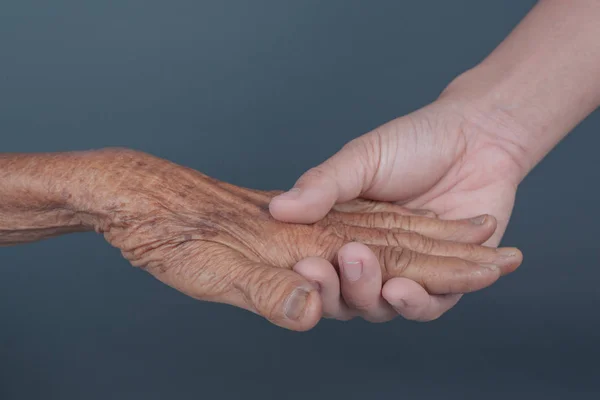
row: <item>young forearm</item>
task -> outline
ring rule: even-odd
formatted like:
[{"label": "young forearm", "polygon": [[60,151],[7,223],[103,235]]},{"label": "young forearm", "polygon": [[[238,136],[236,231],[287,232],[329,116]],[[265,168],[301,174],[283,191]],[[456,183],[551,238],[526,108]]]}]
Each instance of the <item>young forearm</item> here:
[{"label": "young forearm", "polygon": [[600,105],[600,1],[580,0],[569,1],[555,0],[541,0],[505,40],[479,65],[460,76],[447,88],[444,95],[454,95],[466,100],[473,109],[472,116],[474,122],[482,125],[486,130],[498,132],[506,143],[507,148],[519,162],[525,175],[565,136],[580,122]]}]

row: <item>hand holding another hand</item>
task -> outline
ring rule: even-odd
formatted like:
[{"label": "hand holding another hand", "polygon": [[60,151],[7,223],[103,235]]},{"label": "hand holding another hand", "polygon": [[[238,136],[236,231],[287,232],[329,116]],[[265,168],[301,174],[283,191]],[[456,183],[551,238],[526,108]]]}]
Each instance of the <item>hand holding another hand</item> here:
[{"label": "hand holding another hand", "polygon": [[[278,221],[269,214],[269,203],[278,192],[266,192],[242,188],[212,179],[198,172],[146,154],[128,150],[111,149],[97,152],[90,157],[102,158],[103,178],[97,180],[93,193],[102,193],[102,198],[94,198],[81,212],[82,218],[93,223],[94,227],[134,265],[145,269],[161,281],[194,298],[230,304],[258,313],[277,325],[296,330],[311,329],[324,314],[344,319],[354,316],[329,286],[318,285],[320,278],[307,279],[298,273],[317,267],[316,273],[329,273],[328,268],[318,268],[319,263],[331,263],[350,279],[368,271],[365,284],[378,286],[397,277],[414,281],[433,294],[463,293],[481,289],[493,283],[501,276],[514,270],[521,262],[520,251],[511,248],[498,250],[477,245],[491,236],[495,228],[495,219],[488,216],[474,220],[444,221],[417,214],[397,205],[358,199],[339,205],[312,224],[292,224]],[[385,304],[380,315],[367,314],[370,320],[385,320],[396,314],[391,305]],[[469,243],[457,243],[457,238]],[[366,268],[377,264],[381,268]]]},{"label": "hand holding another hand", "polygon": [[[408,208],[430,210],[443,220],[466,219],[486,214],[493,216],[485,224],[489,229],[480,228],[481,236],[475,238],[459,230],[450,240],[497,246],[506,229],[512,211],[517,186],[529,167],[525,153],[514,135],[523,129],[500,116],[495,117],[463,99],[468,97],[453,85],[435,102],[408,115],[393,120],[345,145],[338,153],[322,164],[306,172],[296,183],[294,190],[273,199],[270,205],[271,214],[280,221],[299,223],[312,223],[318,221],[338,204],[361,198],[398,203]],[[436,319],[456,304],[460,297],[460,290],[451,291],[456,295],[440,295],[426,287],[420,286],[418,280],[400,278],[391,280],[384,287],[374,285],[359,290],[342,277],[342,291],[345,299],[367,319],[375,319],[385,311],[387,302],[404,318],[425,321]],[[330,277],[326,286],[335,288],[331,266],[322,265],[319,269],[330,269],[328,273],[318,272],[316,267],[302,269],[303,276],[310,278],[319,273]],[[374,257],[365,250],[360,255],[369,258]],[[439,271],[446,269],[440,264]]]}]

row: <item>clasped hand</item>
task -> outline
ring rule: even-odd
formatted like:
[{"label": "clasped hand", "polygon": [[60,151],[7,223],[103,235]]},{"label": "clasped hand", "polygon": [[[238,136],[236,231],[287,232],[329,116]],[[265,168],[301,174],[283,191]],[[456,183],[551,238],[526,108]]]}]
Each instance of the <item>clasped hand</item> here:
[{"label": "clasped hand", "polygon": [[[259,314],[277,325],[294,330],[311,329],[323,316],[344,319],[362,315],[369,320],[384,321],[396,315],[391,304],[381,315],[370,315],[353,301],[366,287],[352,284],[352,276],[367,275],[364,283],[378,288],[396,278],[409,279],[421,285],[428,293],[441,295],[471,292],[489,286],[501,276],[516,270],[521,261],[521,253],[515,248],[498,249],[481,246],[495,231],[495,219],[489,215],[473,220],[444,221],[389,203],[357,199],[337,206],[318,222],[311,224],[293,224],[277,221],[269,214],[269,202],[279,193],[246,189],[212,179],[198,172],[144,153],[127,150],[107,150],[104,155],[109,158],[110,171],[118,178],[111,179],[108,211],[96,217],[94,227],[134,265],[144,269],[161,281],[196,299],[230,304]],[[343,269],[350,280],[340,288],[337,275],[333,286],[328,276],[309,280],[303,272],[311,268],[328,273],[332,264],[338,272]],[[126,179],[121,175],[127,170]]]}]

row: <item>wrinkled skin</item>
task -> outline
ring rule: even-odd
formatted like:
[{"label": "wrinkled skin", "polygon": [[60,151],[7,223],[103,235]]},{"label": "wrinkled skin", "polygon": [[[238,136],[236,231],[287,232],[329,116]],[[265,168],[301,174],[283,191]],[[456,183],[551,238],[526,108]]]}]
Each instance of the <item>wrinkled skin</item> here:
[{"label": "wrinkled skin", "polygon": [[[381,201],[395,202],[409,208],[430,210],[444,220],[469,218],[482,214],[492,214],[498,221],[497,229],[484,243],[489,246],[497,246],[506,229],[514,203],[517,186],[529,166],[523,161],[523,149],[519,146],[515,135],[523,130],[498,117],[494,119],[473,104],[453,95],[452,87],[435,102],[408,115],[395,119],[348,143],[336,154],[321,165],[307,171],[295,185],[295,190],[273,200],[270,206],[271,213],[277,220],[299,223],[309,223],[320,220],[335,204],[361,197]],[[325,287],[340,287],[343,295],[326,307],[337,311],[343,308],[339,303],[345,300],[356,315],[360,315],[368,319],[373,314],[380,314],[388,302],[404,318],[422,321],[435,320],[458,302],[460,294],[439,296],[418,285],[416,280],[395,279],[382,286],[371,285],[369,289],[349,288],[345,290],[354,299],[350,299],[343,292],[348,282],[341,276],[341,283],[334,282],[333,275],[329,272],[327,281],[320,282]],[[308,279],[323,275],[323,268],[334,268],[322,263],[317,267],[305,267],[301,273]],[[343,319],[348,313],[331,312],[331,317]],[[464,242],[473,242],[467,237],[455,239]],[[356,298],[361,308],[356,310]]]},{"label": "wrinkled skin", "polygon": [[340,206],[316,223],[305,225],[280,222],[271,217],[268,208],[270,201],[279,192],[266,192],[242,188],[214,180],[198,172],[143,153],[120,150],[112,158],[110,171],[119,171],[105,181],[110,182],[108,210],[95,225],[111,244],[121,249],[123,255],[134,265],[145,269],[163,282],[197,299],[228,303],[258,313],[278,325],[295,330],[309,329],[317,323],[322,313],[319,287],[292,270],[297,263],[308,257],[318,257],[339,266],[338,253],[343,246],[352,242],[364,243],[375,255],[381,267],[381,275],[384,282],[394,277],[403,277],[417,282],[431,293],[439,294],[468,292],[486,287],[503,275],[516,269],[522,260],[517,249],[494,249],[475,245],[452,242],[457,237],[471,237],[472,241],[483,241],[493,230],[493,226],[463,221],[440,221],[424,216],[419,216],[393,204],[357,200]]}]

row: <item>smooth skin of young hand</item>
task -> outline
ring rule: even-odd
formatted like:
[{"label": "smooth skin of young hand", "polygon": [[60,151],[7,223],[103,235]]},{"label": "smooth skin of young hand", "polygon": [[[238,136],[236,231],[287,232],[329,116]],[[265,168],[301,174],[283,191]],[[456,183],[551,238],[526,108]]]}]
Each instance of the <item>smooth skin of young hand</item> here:
[{"label": "smooth skin of young hand", "polygon": [[[517,186],[532,168],[573,128],[600,105],[600,1],[573,0],[541,0],[499,47],[480,64],[455,79],[433,103],[406,116],[396,119],[349,143],[323,164],[306,172],[289,192],[272,200],[269,210],[276,219],[289,222],[308,223],[321,219],[333,206],[359,197],[398,202],[407,208],[431,210],[443,219],[458,219],[491,213],[498,221],[497,231],[484,244],[497,247],[505,231],[513,208]],[[360,279],[351,279],[343,268],[339,278],[328,262],[304,261],[299,272],[305,277],[318,280],[327,293],[323,308],[333,310],[330,317],[343,319],[357,315],[367,318],[380,314],[383,307],[389,303],[397,313],[409,319],[424,321],[435,319],[455,305],[461,294],[435,296],[415,282],[405,278],[392,278],[381,287],[378,280],[370,278],[378,268],[377,262],[367,249],[358,246],[345,249],[344,257],[362,266]]]}]

